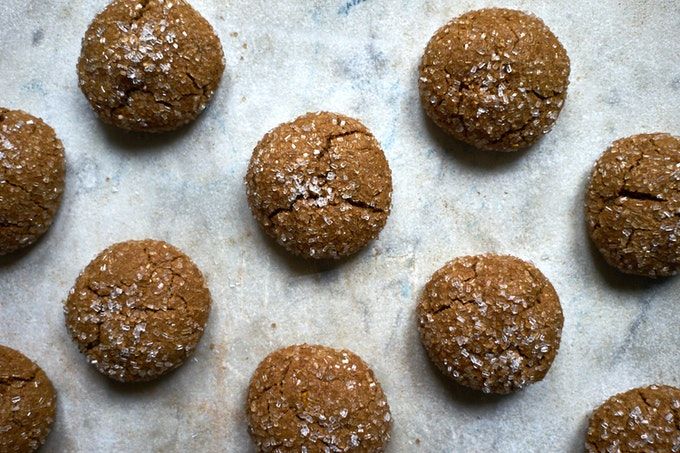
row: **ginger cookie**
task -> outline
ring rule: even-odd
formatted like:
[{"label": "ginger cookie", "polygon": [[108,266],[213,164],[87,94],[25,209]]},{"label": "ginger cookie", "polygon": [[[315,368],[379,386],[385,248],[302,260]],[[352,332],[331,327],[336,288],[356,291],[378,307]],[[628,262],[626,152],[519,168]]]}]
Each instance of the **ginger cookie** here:
[{"label": "ginger cookie", "polygon": [[595,410],[590,419],[586,439],[586,452],[591,453],[605,453],[612,452],[631,453],[662,452],[680,452],[680,389],[671,386],[653,385],[648,387],[635,388],[610,398]]},{"label": "ginger cookie", "polygon": [[567,53],[557,38],[539,18],[522,12],[508,9],[491,8],[469,12],[451,21],[438,30],[428,43],[420,65],[419,87],[422,105],[433,122],[455,138],[482,150],[511,151],[530,146],[551,129],[558,117],[566,97],[570,71],[570,62]]},{"label": "ginger cookie", "polygon": [[590,237],[607,262],[625,273],[653,277],[663,277],[677,274],[680,264],[680,138],[661,133],[636,135],[618,140],[602,155],[595,165],[586,194],[586,215]]},{"label": "ginger cookie", "polygon": [[60,205],[64,188],[65,168],[64,148],[53,129],[41,120],[22,111],[0,108],[0,255],[7,254],[32,244],[48,230]]},{"label": "ginger cookie", "polygon": [[24,453],[36,451],[45,441],[52,427],[56,410],[56,392],[51,382],[41,368],[21,353],[10,348],[0,345],[0,452],[7,453]]},{"label": "ginger cookie", "polygon": [[66,325],[71,335],[90,362],[104,375],[122,382],[153,380],[180,366],[195,348],[203,334],[210,310],[211,296],[200,271],[190,258],[176,248],[162,241],[144,240],[124,242],[112,245],[97,256],[80,274],[65,303]]},{"label": "ginger cookie", "polygon": [[550,368],[559,348],[563,323],[563,314],[557,293],[545,276],[532,264],[511,256],[482,255],[457,258],[438,270],[427,284],[418,304],[417,311],[421,340],[431,360],[447,376],[457,383],[486,393],[507,394],[518,390],[529,384],[542,380]]},{"label": "ginger cookie", "polygon": [[303,344],[284,348],[272,353],[261,362],[251,379],[247,399],[247,414],[252,438],[260,452],[379,452],[383,451],[388,440],[391,423],[391,414],[384,394],[372,371],[364,361],[351,351],[334,349],[324,346]]},{"label": "ginger cookie", "polygon": [[95,18],[84,36],[80,58],[77,67],[80,87],[95,111],[104,122],[130,131],[161,132],[174,130],[194,120],[206,106],[219,84],[225,67],[222,46],[211,25],[186,0],[114,0]]},{"label": "ginger cookie", "polygon": [[254,215],[266,233],[291,253],[302,257],[320,259],[336,259],[354,254],[379,234],[386,222],[390,211],[392,188],[391,172],[380,145],[368,129],[359,121],[339,114],[322,112],[307,114],[273,129],[256,146],[249,164],[246,179],[248,201]]}]

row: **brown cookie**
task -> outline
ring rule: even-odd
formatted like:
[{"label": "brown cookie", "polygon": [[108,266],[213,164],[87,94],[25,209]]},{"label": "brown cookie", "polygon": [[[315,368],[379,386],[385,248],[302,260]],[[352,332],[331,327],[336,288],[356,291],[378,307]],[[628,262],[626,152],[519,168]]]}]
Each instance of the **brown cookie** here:
[{"label": "brown cookie", "polygon": [[48,230],[60,205],[64,188],[65,166],[64,148],[53,129],[41,120],[22,111],[0,108],[0,255],[8,254],[33,243]]},{"label": "brown cookie", "polygon": [[218,86],[224,70],[224,57],[221,44],[212,27],[197,11],[184,0],[113,0],[93,21],[83,38],[81,55],[77,67],[80,87],[99,117],[106,123],[132,131],[161,132],[174,130],[194,120],[205,107]]},{"label": "brown cookie", "polygon": [[51,429],[55,415],[56,407],[56,394],[52,383],[43,371],[35,363],[19,352],[10,348],[0,345],[0,453],[24,453],[36,451],[44,442]]},{"label": "brown cookie", "polygon": [[438,30],[428,44],[421,61],[419,86],[422,104],[429,117],[440,127],[455,138],[483,150],[511,151],[530,146],[551,129],[559,115],[566,96],[570,71],[570,63],[567,53],[557,38],[539,18],[519,11],[504,9],[492,8],[469,12],[453,20]]},{"label": "brown cookie", "polygon": [[162,241],[144,240],[122,242],[111,246],[98,255],[79,276],[65,303],[66,324],[71,335],[87,358],[99,371],[113,379],[124,382],[153,380],[180,366],[194,349],[202,336],[209,315],[211,298],[202,274],[189,257],[174,247]]},{"label": "brown cookie", "polygon": [[638,135],[618,140],[601,156],[595,166],[586,195],[586,215],[591,238],[608,263],[626,273],[652,277],[663,277],[676,274],[680,268],[680,138],[658,133]]},{"label": "brown cookie", "polygon": [[680,452],[680,389],[668,386],[653,386],[637,388],[611,397],[595,410],[590,419],[586,440],[586,452],[591,453],[601,453],[618,452],[623,453]]},{"label": "brown cookie", "polygon": [[388,440],[391,423],[391,414],[384,394],[372,371],[366,363],[355,354],[347,350],[338,350],[323,346],[306,344],[287,347],[273,352],[260,363],[253,376],[249,388],[247,400],[247,412],[251,434],[259,452],[382,452]]},{"label": "brown cookie", "polygon": [[377,236],[384,226],[390,211],[392,187],[391,172],[380,145],[366,127],[357,120],[334,113],[321,112],[306,114],[289,123],[281,124],[263,137],[254,150],[248,169],[246,179],[248,201],[255,218],[260,222],[266,233],[293,254],[309,258],[334,259],[354,254]]},{"label": "brown cookie", "polygon": [[427,284],[421,297],[417,309],[421,339],[431,360],[446,375],[459,384],[488,393],[506,394],[520,389],[529,384],[542,380],[548,371],[558,351],[563,323],[563,316],[559,299],[552,285],[540,271],[530,263],[511,256],[481,255],[457,258],[438,270]]}]

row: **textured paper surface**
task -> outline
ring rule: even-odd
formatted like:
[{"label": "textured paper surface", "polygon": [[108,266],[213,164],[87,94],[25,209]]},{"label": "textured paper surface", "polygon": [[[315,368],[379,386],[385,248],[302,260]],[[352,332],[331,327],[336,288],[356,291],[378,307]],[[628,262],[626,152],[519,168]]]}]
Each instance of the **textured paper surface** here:
[{"label": "textured paper surface", "polygon": [[[389,399],[394,421],[390,452],[552,452],[581,451],[588,413],[610,394],[653,382],[680,386],[680,278],[652,282],[623,276],[608,268],[592,250],[586,237],[582,205],[586,180],[595,159],[614,139],[639,132],[664,131],[680,135],[680,17],[676,1],[505,1],[495,4],[532,11],[543,18],[567,48],[572,62],[571,89],[555,130],[530,151],[514,154],[479,153],[452,142],[425,119],[417,95],[417,66],[424,46],[437,28],[455,15],[492,3],[482,1],[362,0],[194,0],[192,4],[212,22],[224,43],[228,70],[213,103],[194,125],[177,133],[148,138],[121,133],[101,125],[78,89],[75,70],[82,34],[105,0],[1,0],[0,11],[0,104],[42,116],[64,141],[68,163],[67,187],[62,207],[51,231],[29,251],[0,260],[0,343],[22,350],[43,367],[59,391],[57,420],[44,452],[130,451],[199,452],[252,451],[244,415],[245,390],[256,365],[269,351],[292,343],[309,342],[353,349],[373,367]],[[265,238],[250,215],[242,181],[252,148],[267,130],[306,111],[322,109],[342,112],[362,119],[383,145],[394,176],[393,212],[384,231],[364,252],[338,265],[321,267],[291,258]],[[533,261],[552,281],[562,299],[565,321],[561,350],[545,381],[509,397],[485,397],[452,387],[430,365],[418,340],[414,315],[415,300],[431,273],[454,256],[490,251],[508,253]],[[168,377],[152,384],[127,386],[110,382],[88,365],[66,333],[61,304],[81,269],[101,250],[115,241],[149,237],[167,240],[187,252],[207,275],[214,303],[207,331],[193,359]]]}]

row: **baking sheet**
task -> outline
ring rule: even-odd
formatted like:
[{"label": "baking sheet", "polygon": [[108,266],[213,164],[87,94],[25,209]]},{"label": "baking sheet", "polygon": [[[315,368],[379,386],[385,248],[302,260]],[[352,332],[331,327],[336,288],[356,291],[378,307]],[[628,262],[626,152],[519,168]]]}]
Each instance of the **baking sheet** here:
[{"label": "baking sheet", "polygon": [[[373,367],[388,397],[394,420],[389,452],[581,452],[588,412],[610,394],[653,382],[680,385],[680,278],[652,282],[623,276],[608,268],[587,242],[582,209],[583,188],[593,162],[614,139],[638,132],[665,131],[680,135],[680,17],[676,1],[647,0],[555,1],[500,1],[493,4],[531,11],[543,18],[567,48],[572,62],[571,86],[565,107],[554,131],[530,151],[513,154],[478,153],[448,139],[426,120],[417,96],[417,65],[425,44],[440,24],[468,10],[493,5],[485,1],[383,0],[191,1],[217,29],[226,53],[228,71],[212,104],[195,124],[176,133],[154,137],[125,134],[101,125],[78,90],[75,68],[82,35],[105,0],[4,0],[0,1],[0,104],[39,115],[55,128],[66,148],[68,171],[64,202],[52,230],[26,253],[0,259],[0,343],[22,350],[42,366],[59,391],[57,420],[44,452],[144,451],[183,452],[252,451],[244,415],[245,388],[258,362],[275,348],[303,341],[353,349]],[[334,266],[321,266],[291,258],[264,238],[247,207],[243,179],[252,148],[267,130],[304,112],[321,109],[342,112],[362,119],[382,144],[394,174],[393,212],[380,238],[360,254]],[[510,253],[535,262],[552,281],[561,298],[566,321],[559,355],[545,380],[509,397],[484,396],[452,387],[429,364],[419,342],[414,315],[415,299],[432,272],[454,256],[487,252]],[[145,385],[118,385],[99,375],[78,352],[65,330],[61,304],[81,269],[101,250],[115,241],[149,237],[166,240],[186,251],[206,274],[214,301],[207,332],[191,362],[164,379]]]}]

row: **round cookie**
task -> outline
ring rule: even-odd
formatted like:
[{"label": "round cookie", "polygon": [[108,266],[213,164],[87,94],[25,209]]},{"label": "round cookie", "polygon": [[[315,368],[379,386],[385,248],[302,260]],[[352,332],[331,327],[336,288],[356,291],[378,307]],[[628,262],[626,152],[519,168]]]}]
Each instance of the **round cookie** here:
[{"label": "round cookie", "polygon": [[224,70],[224,57],[221,44],[212,27],[190,4],[183,0],[115,0],[94,18],[83,39],[81,54],[77,67],[80,87],[95,111],[104,122],[130,131],[161,132],[174,130],[194,120],[205,107],[218,86]]},{"label": "round cookie", "polygon": [[0,108],[0,255],[8,254],[33,243],[48,230],[60,205],[64,188],[65,168],[64,148],[53,129],[41,120],[22,111]]},{"label": "round cookie", "polygon": [[53,385],[42,369],[21,353],[10,348],[0,345],[0,452],[17,453],[34,452],[43,444],[51,429],[56,411],[56,394]]},{"label": "round cookie", "polygon": [[653,385],[648,387],[636,388],[611,397],[595,410],[590,419],[586,439],[585,449],[589,453],[626,452],[626,453],[661,452],[680,452],[680,389],[668,386]]},{"label": "round cookie", "polygon": [[558,351],[563,323],[563,316],[559,299],[552,285],[540,271],[531,264],[512,256],[481,255],[457,258],[438,270],[427,284],[418,304],[417,311],[421,340],[431,360],[447,376],[457,383],[486,393],[507,394],[544,379]]},{"label": "round cookie", "polygon": [[361,358],[347,350],[338,350],[323,346],[306,344],[287,347],[273,352],[260,363],[253,376],[249,387],[247,399],[247,412],[251,434],[259,452],[294,452],[340,451],[382,452],[388,440],[391,423],[391,414],[384,394],[371,369]]},{"label": "round cookie", "polygon": [[357,120],[336,113],[321,112],[307,114],[277,127],[265,135],[255,148],[249,164],[246,179],[248,201],[254,215],[267,234],[292,253],[303,257],[321,259],[336,259],[354,254],[377,236],[384,226],[390,211],[392,188],[391,172],[380,145],[366,127]]},{"label": "round cookie", "polygon": [[661,133],[636,135],[618,140],[598,159],[592,174],[586,196],[586,215],[590,237],[608,263],[626,273],[652,277],[663,277],[676,274],[680,267],[680,138]]},{"label": "round cookie", "polygon": [[455,138],[483,150],[512,151],[530,146],[552,128],[560,113],[566,96],[570,71],[570,61],[565,50],[557,38],[538,17],[518,11],[506,9],[491,8],[469,12],[449,22],[437,31],[427,45],[420,66],[419,90],[422,104],[428,116],[440,127]]},{"label": "round cookie", "polygon": [[71,335],[87,358],[101,373],[121,382],[148,381],[159,377],[180,366],[194,349],[202,336],[210,312],[211,298],[202,274],[190,258],[176,248],[162,241],[143,240],[124,242],[112,245],[97,256],[80,274],[65,303],[66,325]]}]

